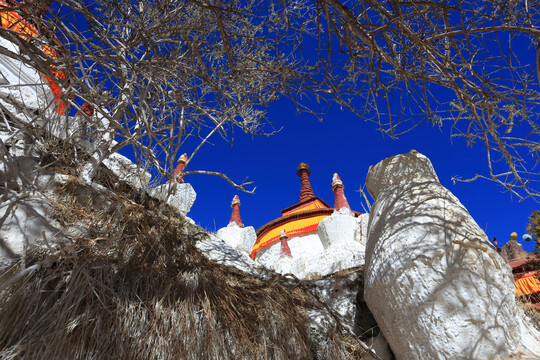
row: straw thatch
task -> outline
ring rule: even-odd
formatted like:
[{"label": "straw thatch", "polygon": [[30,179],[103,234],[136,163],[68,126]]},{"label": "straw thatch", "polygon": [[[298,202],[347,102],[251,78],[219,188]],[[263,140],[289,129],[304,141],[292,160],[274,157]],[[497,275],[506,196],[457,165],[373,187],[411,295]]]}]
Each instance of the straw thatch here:
[{"label": "straw thatch", "polygon": [[[206,235],[203,230],[189,224],[174,210],[141,192],[133,191],[123,185],[124,192],[100,189],[84,184],[74,178],[56,189],[58,200],[55,219],[67,228],[78,228],[81,235],[68,245],[35,248],[21,261],[4,270],[1,276],[0,313],[0,359],[325,359],[361,359],[363,352],[358,340],[342,331],[309,292],[295,283],[275,274],[268,282],[230,267],[219,265],[205,258],[193,244]],[[309,318],[314,313],[320,314],[330,326],[322,327]]]}]

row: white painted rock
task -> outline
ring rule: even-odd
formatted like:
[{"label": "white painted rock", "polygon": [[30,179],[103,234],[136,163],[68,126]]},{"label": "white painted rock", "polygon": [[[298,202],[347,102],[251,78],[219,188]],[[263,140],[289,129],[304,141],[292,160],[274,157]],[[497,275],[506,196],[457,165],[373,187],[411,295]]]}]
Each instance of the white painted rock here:
[{"label": "white painted rock", "polygon": [[359,215],[356,219],[358,223],[358,241],[365,246],[367,243],[368,224],[369,222],[369,216],[368,212],[363,214]]},{"label": "white painted rock", "polygon": [[212,235],[196,243],[196,246],[204,256],[220,264],[236,267],[238,269],[249,273],[258,277],[265,277],[265,269],[251,260],[247,254],[241,253],[234,249],[226,243]]},{"label": "white painted rock", "polygon": [[329,247],[319,256],[312,259],[308,259],[305,266],[306,272],[302,278],[307,279],[321,277],[351,268],[363,265],[365,261],[365,246],[355,241],[348,241],[350,242],[343,243]]},{"label": "white painted rock", "polygon": [[[122,180],[125,181],[132,186],[136,188],[141,188],[147,185],[151,178],[151,174],[141,168],[126,157],[118,153],[112,153],[109,157],[103,160],[103,164],[114,173]],[[179,186],[176,192],[182,191]]]},{"label": "white painted rock", "polygon": [[498,254],[483,232],[456,197],[441,185],[428,158],[414,150],[409,153],[387,158],[370,169],[367,179],[368,190],[375,199],[370,213],[365,272],[365,300],[389,343],[397,359],[407,360],[422,359],[503,359],[516,353],[520,338],[520,331],[517,325],[513,281],[510,268]]},{"label": "white painted rock", "polygon": [[152,190],[151,194],[157,198],[162,200],[166,202],[170,205],[175,207],[185,216],[190,210],[196,199],[196,193],[190,183],[182,183],[184,184],[176,183],[176,191],[172,191],[171,187],[173,187],[174,183],[169,183],[160,186]]},{"label": "white painted rock", "polygon": [[[4,55],[0,55],[0,80],[2,84],[0,87],[0,98],[7,99],[19,109],[27,109],[32,110],[45,109],[49,103],[53,100],[53,95],[46,81],[37,70],[22,63],[22,61]],[[0,38],[0,46],[8,50],[20,54],[18,46],[4,38]]]},{"label": "white painted rock", "polygon": [[232,222],[227,225],[229,226],[219,229],[217,233],[217,237],[222,240],[230,246],[238,251],[249,255],[255,243],[257,236],[255,230],[252,226],[241,228],[243,227],[238,226],[236,222]]},{"label": "white painted rock", "polygon": [[[46,239],[49,244],[54,244],[64,240],[64,235],[59,224],[50,216],[53,212],[50,202],[46,199],[33,196],[24,198],[18,202],[14,194],[8,194],[8,200],[0,204],[0,216],[5,218],[0,229],[0,262],[13,259],[24,254],[27,248],[38,243],[42,243]],[[10,208],[11,203],[16,205]]]}]

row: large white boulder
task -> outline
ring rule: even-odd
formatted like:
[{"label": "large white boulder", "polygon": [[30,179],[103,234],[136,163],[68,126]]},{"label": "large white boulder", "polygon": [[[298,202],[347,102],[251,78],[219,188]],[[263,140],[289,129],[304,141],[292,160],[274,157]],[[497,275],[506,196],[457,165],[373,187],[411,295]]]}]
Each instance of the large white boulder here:
[{"label": "large white boulder", "polygon": [[46,241],[50,244],[53,244],[64,239],[64,235],[59,224],[52,217],[52,206],[49,200],[37,196],[33,196],[18,198],[15,193],[7,193],[7,201],[0,204],[0,216],[2,220],[0,228],[0,262],[7,260],[12,260],[24,254],[27,248],[37,243]]},{"label": "large white boulder", "polygon": [[235,222],[230,222],[227,227],[222,228],[218,230],[217,237],[226,243],[230,246],[238,251],[249,255],[255,243],[257,237],[255,229],[251,226],[245,227],[241,227]]},{"label": "large white boulder", "polygon": [[153,196],[164,201],[170,205],[175,207],[185,216],[190,210],[196,199],[196,193],[190,183],[175,183],[171,182],[155,188],[150,192]]},{"label": "large white boulder", "polygon": [[429,158],[414,151],[386,159],[370,169],[367,179],[368,190],[375,199],[370,213],[365,272],[365,299],[397,358],[405,360],[427,359],[503,359],[516,353],[520,339],[511,269],[498,254],[483,232],[456,197],[440,184]]}]

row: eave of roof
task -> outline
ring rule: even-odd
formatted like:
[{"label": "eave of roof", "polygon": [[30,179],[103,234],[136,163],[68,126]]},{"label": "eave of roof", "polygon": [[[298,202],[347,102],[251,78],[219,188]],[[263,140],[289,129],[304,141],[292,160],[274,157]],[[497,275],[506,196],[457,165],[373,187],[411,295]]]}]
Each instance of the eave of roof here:
[{"label": "eave of roof", "polygon": [[509,264],[512,268],[514,270],[519,268],[524,265],[526,265],[529,261],[534,260],[540,261],[540,257],[538,256],[532,256],[525,258],[516,260],[509,262]]},{"label": "eave of roof", "polygon": [[328,205],[325,201],[316,196],[302,202],[300,202],[289,207],[280,211],[282,212],[280,213],[284,214],[294,210],[295,208],[300,207],[311,202],[315,200],[317,200],[323,204],[326,207],[333,210],[333,208]]},{"label": "eave of roof", "polygon": [[256,230],[257,237],[261,236],[265,232],[270,230],[284,223],[294,220],[298,219],[311,217],[313,216],[325,214],[330,215],[333,213],[334,209],[330,208],[324,209],[312,209],[298,212],[287,215],[273,220]]}]

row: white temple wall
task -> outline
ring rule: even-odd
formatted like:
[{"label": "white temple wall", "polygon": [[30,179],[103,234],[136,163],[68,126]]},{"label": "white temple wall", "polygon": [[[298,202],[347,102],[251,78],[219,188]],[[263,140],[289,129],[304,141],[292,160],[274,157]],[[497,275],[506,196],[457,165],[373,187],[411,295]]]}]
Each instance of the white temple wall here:
[{"label": "white temple wall", "polygon": [[243,228],[237,225],[236,222],[232,222],[227,225],[229,226],[219,229],[217,233],[217,237],[223,241],[236,250],[245,254],[249,255],[253,246],[254,246],[256,239],[256,234],[255,229],[251,226],[245,227]]},{"label": "white temple wall", "polygon": [[[312,258],[324,252],[324,248],[318,234],[310,234],[292,238],[287,241],[294,261],[305,258]],[[279,272],[277,266],[289,257],[282,254],[281,246],[281,242],[278,241],[266,249],[260,252],[257,258],[257,261],[266,267]]]},{"label": "white temple wall", "polygon": [[[11,102],[19,108],[26,108],[31,110],[44,109],[49,101],[52,101],[53,97],[47,82],[38,71],[24,64],[20,61],[4,55],[0,55],[0,71],[3,76],[0,80],[4,82],[0,87],[0,98],[7,99],[8,97]],[[15,53],[19,52],[17,45],[5,39],[0,38],[0,46]],[[6,84],[6,79],[9,84]]]},{"label": "white temple wall", "polygon": [[341,214],[336,212],[330,216],[323,219],[318,225],[317,232],[323,246],[326,249],[332,246],[338,246],[350,242],[360,240],[360,229],[359,224],[356,219],[351,213],[347,214]]},{"label": "white temple wall", "polygon": [[[311,257],[318,254],[324,252],[324,248],[318,234],[312,234],[304,235],[288,239],[288,244],[292,254],[293,258],[302,258]],[[282,243],[278,242],[280,250],[281,248],[281,244]]]}]

